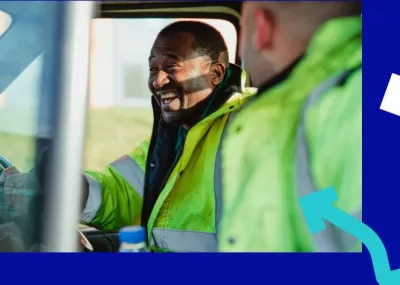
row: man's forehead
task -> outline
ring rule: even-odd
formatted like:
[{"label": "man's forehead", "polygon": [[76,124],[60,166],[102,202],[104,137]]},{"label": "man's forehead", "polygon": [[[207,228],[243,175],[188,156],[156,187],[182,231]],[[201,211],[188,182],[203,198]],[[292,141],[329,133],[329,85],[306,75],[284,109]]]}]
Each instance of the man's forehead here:
[{"label": "man's forehead", "polygon": [[189,33],[169,33],[169,34],[158,36],[155,41],[151,50],[150,54],[150,58],[158,56],[167,57],[174,59],[180,59],[189,57],[193,52],[193,43],[194,37]]}]

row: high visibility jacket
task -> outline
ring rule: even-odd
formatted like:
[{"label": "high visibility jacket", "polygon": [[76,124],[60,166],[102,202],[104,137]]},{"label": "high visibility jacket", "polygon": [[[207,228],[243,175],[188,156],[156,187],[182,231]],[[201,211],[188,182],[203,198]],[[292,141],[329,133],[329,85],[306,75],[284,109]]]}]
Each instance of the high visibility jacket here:
[{"label": "high visibility jacket", "polygon": [[360,17],[347,17],[331,20],[321,27],[314,36],[307,51],[294,67],[286,79],[265,90],[261,90],[235,117],[227,129],[227,134],[222,146],[223,194],[223,218],[220,230],[220,251],[305,252],[321,251],[328,252],[361,250],[361,245],[340,229],[328,223],[326,230],[313,236],[309,230],[298,202],[299,198],[312,192],[334,186],[339,199],[335,206],[361,220],[362,185],[361,169],[362,161],[361,94],[362,60],[361,21]]},{"label": "high visibility jacket", "polygon": [[[246,75],[239,67],[233,65],[230,69],[231,75],[223,90],[238,90],[229,94],[219,108],[207,116],[189,130],[186,136],[182,150],[175,161],[162,185],[162,189],[153,208],[147,224],[148,241],[153,251],[192,252],[208,252],[217,251],[216,229],[220,219],[221,205],[221,199],[220,174],[214,171],[216,165],[220,163],[220,142],[227,121],[231,113],[237,111],[243,103],[246,97],[255,93],[254,89],[245,87]],[[153,130],[152,138],[144,141],[132,152],[125,155],[113,162],[101,172],[90,170],[84,171],[90,185],[89,196],[86,207],[82,215],[82,220],[87,224],[109,231],[113,231],[127,225],[136,225],[140,224],[143,199],[146,191],[150,189],[152,182],[146,182],[150,175],[145,175],[145,170],[153,167],[162,161],[154,161],[156,155],[151,146],[158,138],[157,130]],[[155,129],[159,128],[160,110],[157,104],[153,104]],[[219,93],[212,96],[220,96]]]}]

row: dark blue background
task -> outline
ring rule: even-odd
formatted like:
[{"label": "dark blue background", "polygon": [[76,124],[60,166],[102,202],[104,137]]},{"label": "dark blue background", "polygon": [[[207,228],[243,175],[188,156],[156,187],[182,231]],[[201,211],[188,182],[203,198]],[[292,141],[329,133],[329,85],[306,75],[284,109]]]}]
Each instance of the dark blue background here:
[{"label": "dark blue background", "polygon": [[[8,254],[0,255],[0,284],[23,284],[37,282],[48,284],[63,282],[70,284],[116,284],[120,282],[128,282],[133,285],[137,283],[189,284],[195,281],[210,284],[250,283],[275,284],[341,284],[377,284],[368,251],[364,248],[363,254],[192,254],[182,255],[161,254],[157,255],[79,254],[50,255],[46,254]],[[399,163],[400,159],[400,117],[384,112],[379,109],[391,73],[400,73],[400,1],[372,1],[364,1],[363,14],[363,156],[363,219],[382,239],[387,249],[392,268],[400,268],[400,231],[398,231],[400,191],[397,187],[400,181]]]}]

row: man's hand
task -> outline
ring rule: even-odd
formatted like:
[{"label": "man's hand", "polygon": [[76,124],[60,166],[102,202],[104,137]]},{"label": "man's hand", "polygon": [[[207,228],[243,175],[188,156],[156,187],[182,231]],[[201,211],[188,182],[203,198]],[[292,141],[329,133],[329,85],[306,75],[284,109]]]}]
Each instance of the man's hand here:
[{"label": "man's hand", "polygon": [[21,233],[18,227],[15,223],[7,223],[9,224],[0,225],[0,252],[22,252],[24,251],[24,247],[21,235]]},{"label": "man's hand", "polygon": [[35,169],[27,173],[21,173],[13,167],[9,167],[3,172],[0,178],[0,195],[2,196],[0,208],[0,216],[4,218],[14,218],[28,215],[31,201],[33,197],[40,194],[40,189]]}]

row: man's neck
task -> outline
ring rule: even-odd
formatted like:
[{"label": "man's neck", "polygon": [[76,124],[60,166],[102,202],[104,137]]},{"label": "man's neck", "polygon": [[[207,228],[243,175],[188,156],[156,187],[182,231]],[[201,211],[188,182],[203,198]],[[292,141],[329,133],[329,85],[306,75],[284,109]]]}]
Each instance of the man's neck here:
[{"label": "man's neck", "polygon": [[210,102],[214,94],[214,92],[208,96],[208,97],[203,100],[199,102],[194,106],[188,109],[181,110],[182,114],[182,119],[187,123],[182,125],[186,130],[188,130],[192,127],[198,123],[203,119],[203,115],[208,106],[208,105],[213,102]]},{"label": "man's neck", "polygon": [[282,82],[287,79],[293,70],[303,58],[303,53],[281,72],[276,75],[272,78],[266,81],[259,87],[257,96],[258,95],[262,94],[265,90],[269,89],[274,86]]}]

